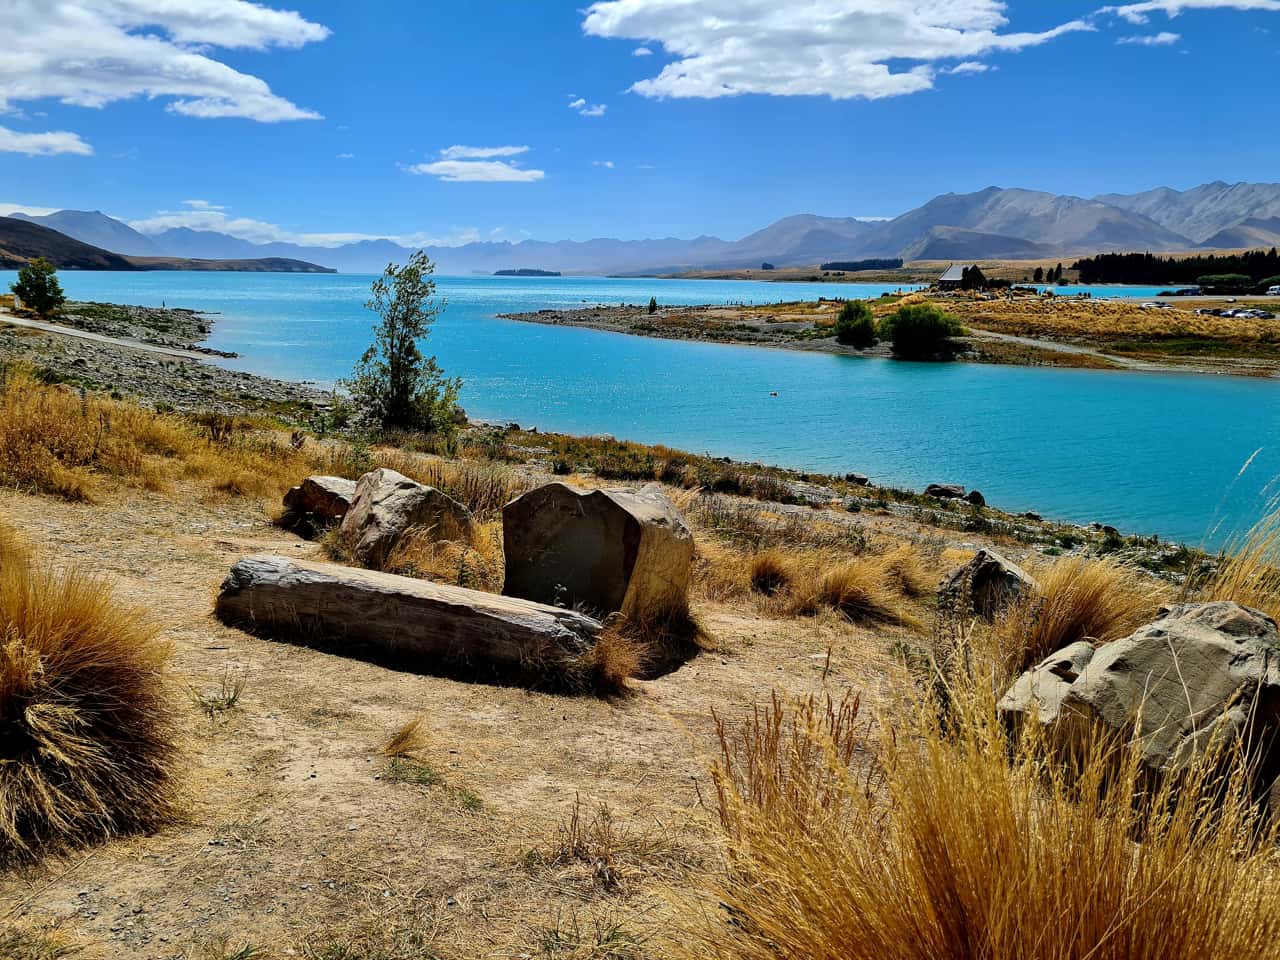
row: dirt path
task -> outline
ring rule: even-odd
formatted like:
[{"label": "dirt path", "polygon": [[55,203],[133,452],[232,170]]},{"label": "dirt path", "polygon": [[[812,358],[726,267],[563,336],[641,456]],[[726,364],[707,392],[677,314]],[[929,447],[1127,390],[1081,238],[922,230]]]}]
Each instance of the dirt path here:
[{"label": "dirt path", "polygon": [[[1041,350],[1081,356],[1091,356],[1127,369],[1157,372],[1188,372],[1188,367],[1169,364],[1161,364],[1105,353],[1095,348],[1080,345],[1001,333],[969,326],[970,332],[978,338],[1017,344]],[[1208,372],[1202,370],[1195,372]]]},{"label": "dirt path", "polygon": [[[660,892],[708,856],[705,804],[714,794],[706,771],[714,744],[709,710],[738,717],[776,688],[793,695],[855,689],[876,701],[896,674],[890,632],[871,633],[836,620],[775,621],[714,604],[696,611],[724,647],[616,702],[563,697],[403,672],[225,629],[209,615],[215,591],[233,561],[251,551],[308,556],[317,548],[268,526],[260,504],[125,491],[109,504],[76,504],[0,491],[0,516],[60,561],[75,561],[116,578],[122,595],[151,609],[164,622],[184,685],[216,691],[226,676],[247,678],[238,707],[213,720],[184,700],[189,739],[185,778],[191,792],[188,819],[156,835],[108,844],[31,871],[0,876],[0,924],[17,921],[60,930],[86,949],[76,957],[168,960],[225,955],[201,952],[211,945],[270,947],[270,958],[310,945],[315,951],[353,936],[418,939],[422,951],[385,956],[506,957],[537,955],[548,930],[615,922],[640,937],[661,931],[670,909]],[[538,866],[577,797],[592,806],[607,802],[624,829],[662,840],[624,891],[602,891],[589,869]],[[434,784],[393,782],[377,746],[399,726],[421,714],[430,739],[423,760],[440,780]]]},{"label": "dirt path", "polygon": [[0,308],[0,323],[71,337],[75,338],[179,359],[194,360],[203,362],[208,360],[208,356],[200,352],[156,345],[130,339],[118,338],[17,316],[6,310]]}]

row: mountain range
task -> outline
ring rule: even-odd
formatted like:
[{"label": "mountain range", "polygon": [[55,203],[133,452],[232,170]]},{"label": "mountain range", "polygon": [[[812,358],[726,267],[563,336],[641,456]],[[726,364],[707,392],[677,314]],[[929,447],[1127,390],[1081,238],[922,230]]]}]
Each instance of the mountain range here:
[{"label": "mountain range", "polygon": [[[892,220],[876,221],[805,214],[787,217],[734,242],[711,236],[684,239],[482,242],[427,248],[441,273],[492,273],[499,270],[540,269],[572,274],[648,274],[703,270],[756,268],[766,261],[777,266],[808,266],[825,261],[885,257],[921,260],[1038,259],[1117,251],[1164,252],[1280,245],[1280,184],[1214,183],[1183,191],[1163,187],[1136,194],[1111,194],[1085,198],[1021,189],[991,187],[974,193],[942,195]],[[412,249],[388,240],[368,240],[328,247],[279,242],[257,243],[216,231],[175,228],[145,235],[103,213],[67,210],[44,216],[13,215],[99,248],[132,257],[176,257],[203,260],[283,258],[313,262],[344,272],[376,272],[392,261],[403,262]]]}]

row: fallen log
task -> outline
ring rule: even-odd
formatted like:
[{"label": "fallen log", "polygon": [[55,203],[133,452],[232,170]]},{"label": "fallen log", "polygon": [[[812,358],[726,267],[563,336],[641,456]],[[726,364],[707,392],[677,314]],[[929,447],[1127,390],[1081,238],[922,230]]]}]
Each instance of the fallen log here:
[{"label": "fallen log", "polygon": [[460,667],[520,672],[534,678],[588,680],[575,674],[590,669],[591,654],[601,630],[601,622],[574,611],[533,602],[400,576],[331,564],[260,555],[243,558],[233,565],[217,600],[215,614],[226,623],[250,628],[273,638],[321,641],[347,653],[347,644],[364,644],[399,657],[421,673],[454,672]]}]

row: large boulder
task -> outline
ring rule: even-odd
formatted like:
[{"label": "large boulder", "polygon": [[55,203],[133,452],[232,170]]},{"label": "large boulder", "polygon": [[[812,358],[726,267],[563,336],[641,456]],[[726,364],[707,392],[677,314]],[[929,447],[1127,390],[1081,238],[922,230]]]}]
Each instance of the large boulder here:
[{"label": "large boulder", "polygon": [[1096,648],[1083,641],[1055,654],[1019,678],[999,703],[999,710],[1012,721],[1034,720],[1048,727],[1061,746],[1079,750],[1098,729],[1141,739],[1145,764],[1155,773],[1180,770],[1217,735],[1240,739],[1257,752],[1259,784],[1271,784],[1280,772],[1280,661],[1280,630],[1267,614],[1230,602],[1183,604],[1162,610],[1160,619],[1137,630],[1130,636]]},{"label": "large boulder", "polygon": [[227,623],[252,627],[275,638],[315,640],[340,646],[352,642],[406,658],[424,672],[436,672],[447,665],[568,671],[591,650],[602,627],[598,621],[573,611],[427,581],[336,565],[263,555],[247,557],[233,565],[216,603],[217,616]]},{"label": "large boulder", "polygon": [[309,538],[319,530],[341,521],[347,512],[356,490],[356,481],[330,476],[310,476],[299,485],[289,489],[283,497],[284,513],[280,521],[282,526]]},{"label": "large boulder", "polygon": [[945,577],[939,589],[940,607],[945,611],[965,617],[975,615],[991,620],[1001,607],[1020,599],[1038,588],[1035,579],[1020,567],[994,550],[982,549],[966,564]]},{"label": "large boulder", "polygon": [[362,565],[375,568],[382,565],[409,531],[426,532],[436,540],[467,540],[473,532],[473,519],[466,507],[434,488],[423,485],[393,470],[380,468],[360,477],[350,506],[343,520],[341,533],[350,545],[353,559]]},{"label": "large boulder", "polygon": [[503,512],[504,546],[506,563],[505,594],[536,601],[579,608],[603,615],[620,612],[628,618],[643,619],[684,608],[694,548],[693,536],[678,512],[656,483],[639,490],[582,490],[557,481],[534,490],[508,503]]},{"label": "large boulder", "polygon": [[966,494],[965,486],[953,484],[939,484],[935,483],[927,486],[924,492],[925,496],[933,497],[939,499],[963,499]]}]

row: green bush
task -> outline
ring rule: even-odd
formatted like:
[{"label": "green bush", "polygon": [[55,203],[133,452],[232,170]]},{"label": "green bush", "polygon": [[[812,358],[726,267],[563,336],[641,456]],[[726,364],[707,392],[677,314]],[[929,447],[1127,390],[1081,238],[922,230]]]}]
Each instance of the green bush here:
[{"label": "green bush", "polygon": [[16,282],[10,288],[20,299],[23,306],[45,319],[62,308],[66,300],[56,275],[56,269],[52,263],[45,258],[37,257],[19,269]]},{"label": "green bush", "polygon": [[863,349],[873,346],[878,342],[875,318],[869,306],[863,301],[850,301],[843,306],[835,324],[836,339],[839,343]]},{"label": "green bush", "polygon": [[1205,275],[1197,279],[1197,285],[1203,287],[1227,293],[1238,293],[1247,292],[1253,288],[1255,281],[1248,276],[1240,274]]},{"label": "green bush", "polygon": [[1262,280],[1258,282],[1257,292],[1263,294],[1272,287],[1280,286],[1280,275],[1276,275]]},{"label": "green bush", "polygon": [[901,307],[882,322],[881,331],[891,342],[893,353],[901,358],[927,359],[952,352],[954,346],[950,338],[964,333],[963,328],[956,319],[930,304],[916,304]]}]

